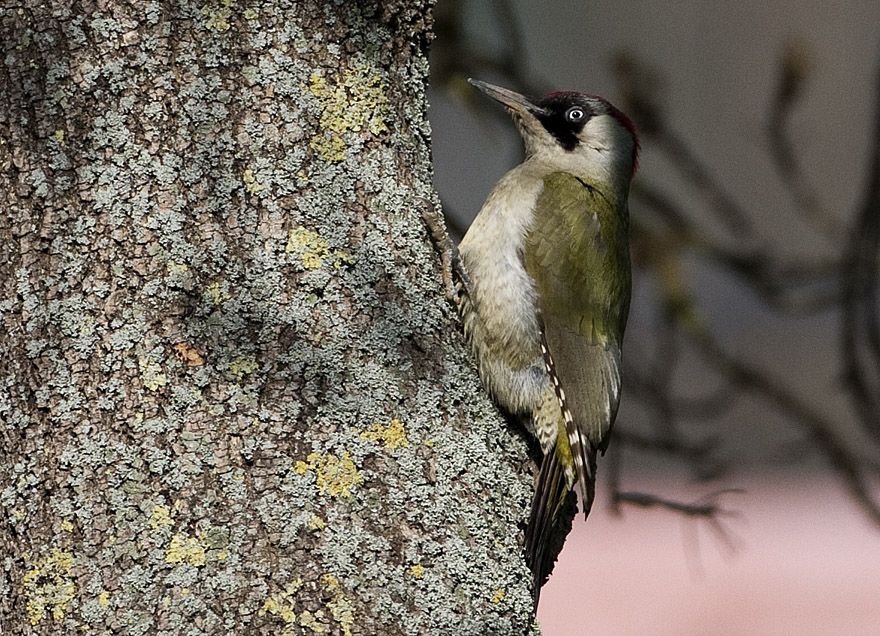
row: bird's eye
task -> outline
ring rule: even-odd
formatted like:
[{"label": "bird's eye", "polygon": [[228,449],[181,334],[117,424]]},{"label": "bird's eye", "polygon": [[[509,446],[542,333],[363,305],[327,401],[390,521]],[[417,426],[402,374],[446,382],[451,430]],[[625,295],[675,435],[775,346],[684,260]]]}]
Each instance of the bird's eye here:
[{"label": "bird's eye", "polygon": [[585,116],[584,110],[577,107],[573,107],[568,110],[566,114],[566,119],[571,122],[578,122],[582,120]]}]

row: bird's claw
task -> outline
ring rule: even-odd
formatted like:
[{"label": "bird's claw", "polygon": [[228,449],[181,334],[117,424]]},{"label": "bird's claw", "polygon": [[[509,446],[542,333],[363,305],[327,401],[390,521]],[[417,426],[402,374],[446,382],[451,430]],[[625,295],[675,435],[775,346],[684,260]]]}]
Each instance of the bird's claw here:
[{"label": "bird's claw", "polygon": [[452,275],[458,277],[458,282],[454,288],[456,300],[461,293],[470,297],[472,286],[470,277],[461,259],[460,253],[457,247],[452,246],[450,259],[451,271]]},{"label": "bird's claw", "polygon": [[471,287],[470,278],[461,260],[458,249],[453,244],[446,230],[445,223],[432,202],[424,198],[426,205],[422,212],[422,217],[429,230],[436,249],[440,255],[444,288],[447,299],[457,306],[461,294],[470,295]]}]

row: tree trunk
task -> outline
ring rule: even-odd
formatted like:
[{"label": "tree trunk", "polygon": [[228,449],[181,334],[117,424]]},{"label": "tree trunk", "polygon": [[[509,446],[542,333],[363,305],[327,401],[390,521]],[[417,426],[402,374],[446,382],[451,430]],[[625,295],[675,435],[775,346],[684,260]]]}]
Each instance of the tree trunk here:
[{"label": "tree trunk", "polygon": [[506,427],[480,387],[453,313],[442,294],[440,268],[419,212],[432,199],[425,93],[430,0],[334,3],[213,0],[156,2],[54,0],[0,9],[4,59],[0,72],[0,279],[2,460],[0,464],[0,634],[521,634],[533,631],[527,573],[519,545],[531,486],[531,467],[522,438]]}]

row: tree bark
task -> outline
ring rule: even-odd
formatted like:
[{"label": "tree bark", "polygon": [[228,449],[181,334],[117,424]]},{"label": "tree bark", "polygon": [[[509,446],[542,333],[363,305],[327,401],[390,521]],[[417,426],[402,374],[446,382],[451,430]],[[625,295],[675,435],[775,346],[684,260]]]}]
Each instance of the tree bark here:
[{"label": "tree bark", "polygon": [[430,0],[344,3],[218,0],[147,2],[8,2],[0,11],[4,58],[0,71],[0,285],[0,436],[0,634],[520,634],[533,632],[528,577],[519,545],[530,493],[531,467],[522,438],[504,424],[482,390],[441,286],[440,266],[419,215],[432,193],[425,96]]}]

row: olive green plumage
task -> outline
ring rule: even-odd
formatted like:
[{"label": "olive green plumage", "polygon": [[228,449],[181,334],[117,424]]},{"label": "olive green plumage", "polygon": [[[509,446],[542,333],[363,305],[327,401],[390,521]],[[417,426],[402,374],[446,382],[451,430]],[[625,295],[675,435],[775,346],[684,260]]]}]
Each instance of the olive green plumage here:
[{"label": "olive green plumage", "polygon": [[554,172],[543,178],[544,186],[535,207],[534,219],[527,233],[523,258],[526,270],[534,281],[544,316],[558,320],[569,330],[580,335],[593,345],[619,344],[626,324],[630,299],[631,278],[628,243],[628,217],[625,208],[621,212],[612,192],[606,194],[600,185],[591,184],[588,180],[563,172]]},{"label": "olive green plumage", "polygon": [[631,272],[628,243],[628,216],[626,205],[614,200],[614,195],[582,178],[563,172],[554,172],[544,178],[544,187],[535,207],[534,220],[527,233],[523,257],[525,268],[534,281],[546,344],[553,359],[578,429],[585,433],[594,445],[604,450],[619,400],[619,365],[620,349],[628,315],[631,292]]}]

